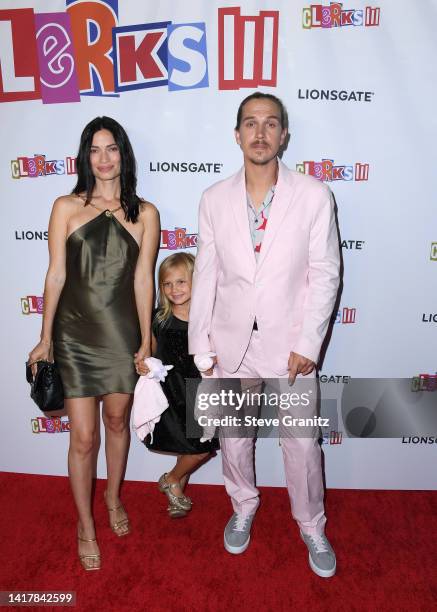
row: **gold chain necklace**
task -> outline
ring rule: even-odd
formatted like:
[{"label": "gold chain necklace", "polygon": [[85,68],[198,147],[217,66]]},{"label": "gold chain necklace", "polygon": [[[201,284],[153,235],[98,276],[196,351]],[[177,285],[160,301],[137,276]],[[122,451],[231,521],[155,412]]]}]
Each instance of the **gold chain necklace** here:
[{"label": "gold chain necklace", "polygon": [[121,205],[118,207],[114,209],[103,209],[97,206],[91,202],[89,202],[90,205],[97,210],[103,213],[104,212],[107,217],[108,217],[112,216],[115,212],[119,211],[122,207]]}]

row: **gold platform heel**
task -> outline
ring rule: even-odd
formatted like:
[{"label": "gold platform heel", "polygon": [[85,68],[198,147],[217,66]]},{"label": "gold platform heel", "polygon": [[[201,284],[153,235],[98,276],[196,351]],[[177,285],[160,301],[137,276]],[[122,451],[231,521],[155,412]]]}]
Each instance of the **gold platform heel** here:
[{"label": "gold platform heel", "polygon": [[159,489],[162,492],[166,495],[170,503],[168,510],[170,515],[170,508],[172,508],[175,514],[175,509],[183,510],[185,513],[191,510],[192,506],[192,502],[190,498],[184,495],[180,496],[176,496],[171,489],[177,487],[179,483],[169,483],[167,480],[167,473],[164,473],[159,479],[158,483]]},{"label": "gold platform heel", "polygon": [[183,510],[178,506],[174,505],[170,503],[167,509],[167,510],[169,517],[174,519],[178,518],[182,518],[188,515],[188,511]]}]

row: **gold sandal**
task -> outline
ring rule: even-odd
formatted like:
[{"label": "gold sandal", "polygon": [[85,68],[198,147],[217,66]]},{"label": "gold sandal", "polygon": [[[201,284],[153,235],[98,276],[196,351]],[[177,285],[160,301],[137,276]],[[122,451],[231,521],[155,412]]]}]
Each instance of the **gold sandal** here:
[{"label": "gold sandal", "polygon": [[169,517],[174,519],[177,518],[182,518],[187,516],[188,512],[177,506],[171,503],[170,504],[167,509],[167,510]]},{"label": "gold sandal", "polygon": [[[109,523],[112,530],[118,537],[122,537],[131,533],[130,522],[125,509],[121,503],[119,506],[112,508],[106,507],[109,513],[118,511],[123,510],[125,517],[118,521],[116,521],[112,524],[110,519]],[[106,500],[106,490],[104,496]]]},{"label": "gold sandal", "polygon": [[[88,571],[101,570],[100,561],[101,557],[100,554],[79,554],[79,559],[82,566],[84,570]],[[88,539],[82,538],[78,534],[78,542],[96,542],[96,538],[92,539]],[[97,566],[91,565],[85,561],[88,559],[92,560],[97,559],[99,563]]]},{"label": "gold sandal", "polygon": [[186,512],[190,511],[192,507],[192,502],[190,498],[184,495],[180,496],[176,496],[171,490],[179,486],[178,483],[169,483],[167,480],[167,473],[164,473],[159,479],[158,483],[158,487],[160,491],[166,495],[170,503],[170,507],[175,507]]}]

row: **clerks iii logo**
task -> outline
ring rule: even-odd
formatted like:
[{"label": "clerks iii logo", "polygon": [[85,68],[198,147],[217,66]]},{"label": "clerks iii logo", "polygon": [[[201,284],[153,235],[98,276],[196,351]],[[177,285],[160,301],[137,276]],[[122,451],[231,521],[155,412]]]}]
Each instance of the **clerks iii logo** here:
[{"label": "clerks iii logo", "polygon": [[31,426],[33,434],[39,434],[43,433],[48,434],[61,433],[65,433],[70,431],[70,425],[69,421],[67,417],[54,417],[50,418],[46,417],[38,417],[31,420]]},{"label": "clerks iii logo", "polygon": [[364,9],[343,9],[343,3],[335,2],[331,2],[328,6],[320,4],[313,4],[308,7],[304,7],[302,11],[302,25],[303,29],[322,28],[327,29],[351,26],[360,27],[374,27],[380,25],[380,8],[368,6]]},{"label": "clerks iii logo", "polygon": [[334,430],[332,430],[328,432],[323,432],[322,443],[325,444],[334,445],[338,445],[342,444],[343,438],[343,432]]},{"label": "clerks iii logo", "polygon": [[343,308],[334,313],[333,320],[335,324],[352,324],[356,323],[356,308],[343,307]]},{"label": "clerks iii logo", "polygon": [[178,173],[213,173],[217,174],[221,172],[223,165],[222,163],[214,162],[172,162],[160,161],[158,162],[149,162],[149,172]]},{"label": "clerks iii logo", "polygon": [[[197,22],[177,24],[169,20],[120,26],[118,22],[118,0],[66,0],[66,12],[36,13],[30,8],[0,10],[0,102],[41,99],[44,104],[72,102],[80,102],[80,95],[105,96],[138,89],[164,86],[170,91],[209,87],[209,61],[207,51],[207,28],[205,22]],[[238,8],[218,8],[217,24],[207,25],[213,31],[218,30],[218,88],[234,90],[244,87],[277,86],[277,72],[279,11],[262,11],[257,15],[243,16]]]},{"label": "clerks iii logo", "polygon": [[68,174],[69,175],[76,174],[76,157],[67,157],[64,159],[52,160],[54,159],[47,159],[46,155],[40,154],[31,156],[21,156],[11,161],[11,174],[13,179],[28,178],[35,178],[43,176],[60,175]]},{"label": "clerks iii logo", "polygon": [[419,374],[418,376],[414,376],[411,380],[411,392],[428,391],[433,392],[437,391],[437,372],[434,374]]},{"label": "clerks iii logo", "polygon": [[194,233],[190,234],[186,232],[186,228],[175,227],[174,231],[165,229],[161,231],[161,240],[160,249],[164,249],[173,250],[191,248],[196,248],[198,235]]},{"label": "clerks iii logo", "polygon": [[319,162],[311,161],[306,161],[296,164],[296,171],[313,176],[319,180],[327,182],[340,181],[367,181],[369,176],[369,163],[357,163],[349,165],[335,165],[333,159],[323,159]]},{"label": "clerks iii logo", "polygon": [[33,314],[43,314],[43,297],[37,296],[28,296],[21,299],[21,306],[22,314],[26,315]]}]

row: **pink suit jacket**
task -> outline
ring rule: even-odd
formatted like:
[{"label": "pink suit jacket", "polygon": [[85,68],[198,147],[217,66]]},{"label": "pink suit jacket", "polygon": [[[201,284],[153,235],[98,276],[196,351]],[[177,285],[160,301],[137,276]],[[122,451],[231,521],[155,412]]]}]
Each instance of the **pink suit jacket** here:
[{"label": "pink suit jacket", "polygon": [[203,193],[199,209],[199,225],[198,248],[193,279],[189,329],[189,351],[192,355],[215,350],[219,364],[224,370],[233,373],[238,369],[249,342],[255,317],[269,368],[279,375],[286,375],[290,351],[294,351],[317,362],[322,344],[332,312],[338,290],[340,257],[332,194],[326,185],[313,178],[290,170],[279,160],[279,175],[258,261],[256,261],[249,228],[244,167],[236,174],[212,186]]}]

